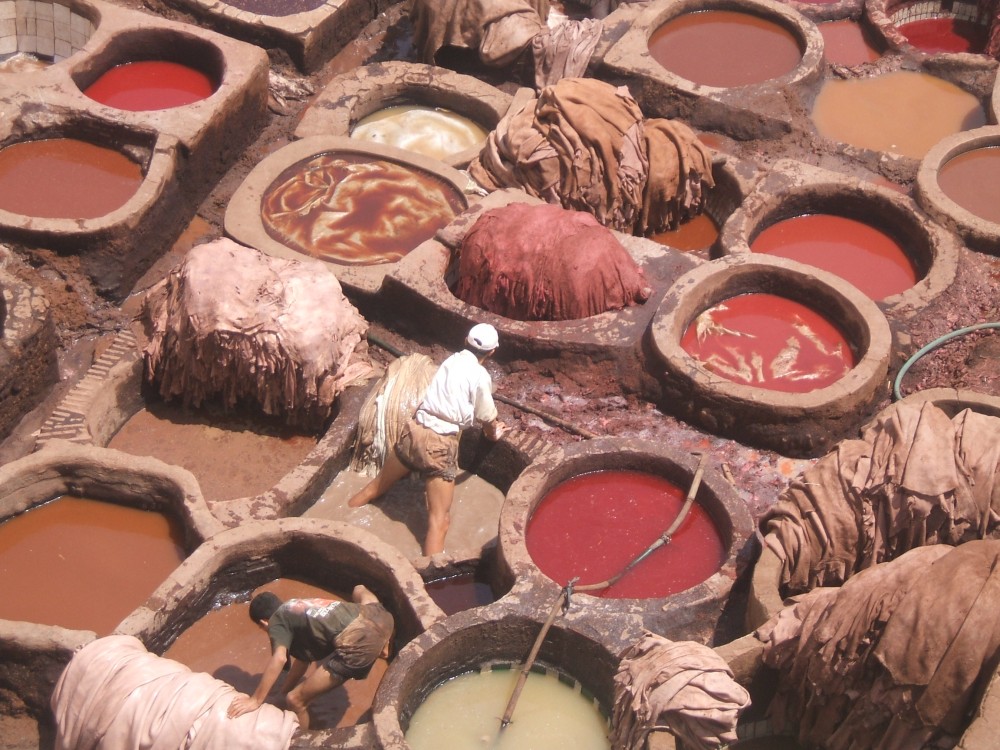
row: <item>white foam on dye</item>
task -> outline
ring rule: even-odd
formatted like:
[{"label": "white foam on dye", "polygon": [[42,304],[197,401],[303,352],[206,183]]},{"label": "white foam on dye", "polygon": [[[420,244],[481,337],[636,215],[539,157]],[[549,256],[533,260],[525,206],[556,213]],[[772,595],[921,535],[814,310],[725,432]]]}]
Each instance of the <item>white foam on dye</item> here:
[{"label": "white foam on dye", "polygon": [[406,733],[407,742],[413,750],[547,750],[561,747],[576,750],[610,750],[607,723],[592,700],[582,695],[579,690],[562,683],[555,674],[530,673],[516,706],[511,723],[501,732],[500,721],[518,676],[518,669],[464,673],[444,683],[433,691],[414,713]]},{"label": "white foam on dye", "polygon": [[414,105],[396,105],[379,110],[360,120],[351,132],[351,137],[416,152],[433,158],[442,159],[472,147],[483,145],[487,136],[487,131],[471,119],[445,109]]}]

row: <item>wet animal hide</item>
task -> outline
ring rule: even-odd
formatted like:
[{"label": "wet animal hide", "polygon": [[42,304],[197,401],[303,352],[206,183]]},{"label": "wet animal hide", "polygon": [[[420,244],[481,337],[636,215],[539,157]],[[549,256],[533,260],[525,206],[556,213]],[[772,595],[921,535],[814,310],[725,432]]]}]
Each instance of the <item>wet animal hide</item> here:
[{"label": "wet animal hide", "polygon": [[546,28],[532,39],[532,51],[535,67],[535,88],[540,90],[565,78],[577,78],[585,75],[591,58],[601,36],[604,24],[591,18],[578,21],[565,20],[554,28]]},{"label": "wet animal hide", "polygon": [[413,0],[410,13],[415,47],[419,50],[421,61],[432,65],[435,61],[435,55],[442,47],[451,46],[477,50],[481,60],[488,66],[501,67],[513,62],[531,43],[533,37],[545,29],[545,20],[548,14],[548,0]]},{"label": "wet animal hide", "polygon": [[468,168],[474,179],[489,191],[513,186],[547,202],[594,215],[601,224],[627,233],[648,234],[675,228],[682,220],[702,212],[705,188],[713,186],[710,153],[687,126],[676,121],[654,120],[644,124],[641,111],[627,89],[589,78],[564,78],[504,117],[489,136],[483,150]]},{"label": "wet animal hide", "polygon": [[365,338],[367,323],[345,297],[336,278],[318,261],[292,261],[270,257],[224,238],[192,248],[182,265],[148,293],[141,314],[149,340],[144,349],[145,378],[165,400],[180,399],[184,406],[198,407],[207,400],[218,398],[227,409],[246,405],[282,419],[288,424],[317,430],[331,418],[336,397],[349,383],[372,372]]},{"label": "wet animal hide", "polygon": [[913,548],[929,544],[955,544],[996,534],[1000,520],[1000,419],[965,410],[952,419],[930,402],[921,406],[900,402],[881,414],[859,440],[846,441],[791,483],[761,521],[766,543],[783,562],[782,591],[789,596],[819,586],[839,585],[858,571],[896,557]]},{"label": "wet animal hide", "polygon": [[916,548],[896,559],[858,573],[838,589],[821,587],[799,597],[756,632],[765,644],[763,662],[778,670],[779,685],[768,714],[777,729],[796,729],[801,743],[830,750],[917,750],[955,747],[1000,657],[1000,628],[994,627],[1000,600],[1000,541],[974,540],[956,547],[937,545]]},{"label": "wet animal hide", "polygon": [[204,673],[193,672],[183,664],[147,652],[141,641],[131,636],[114,635],[92,641],[75,654],[59,678],[51,699],[57,734],[55,750],[220,750],[281,750],[288,747],[299,722],[293,714],[266,703],[257,710],[233,719],[227,717],[227,709],[238,693],[233,687]]},{"label": "wet animal hide", "polygon": [[737,741],[736,726],[740,713],[750,705],[750,694],[737,682],[725,660],[709,647],[690,641],[674,642],[647,631],[643,638],[624,653],[614,679],[614,701],[612,727],[612,746],[619,750],[644,750],[649,732],[666,729],[684,741],[684,747],[694,750],[711,750]]},{"label": "wet animal hide", "polygon": [[396,445],[403,428],[416,411],[439,365],[424,354],[410,354],[393,361],[368,396],[360,411],[358,429],[353,450],[351,470],[373,476],[381,469],[390,446]]},{"label": "wet animal hide", "polygon": [[642,303],[649,297],[651,290],[641,269],[609,230],[601,225],[589,214],[561,209],[557,206],[515,203],[483,213],[465,237],[460,251],[455,295],[470,304],[514,320],[575,320]]}]

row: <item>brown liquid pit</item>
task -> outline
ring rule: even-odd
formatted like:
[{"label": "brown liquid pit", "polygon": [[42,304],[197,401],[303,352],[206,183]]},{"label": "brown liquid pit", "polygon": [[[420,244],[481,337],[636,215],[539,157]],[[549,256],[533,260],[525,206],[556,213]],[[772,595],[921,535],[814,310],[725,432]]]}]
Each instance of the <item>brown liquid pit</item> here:
[{"label": "brown liquid pit", "polygon": [[681,77],[698,84],[719,87],[734,87],[763,82],[788,74],[798,66],[802,53],[798,42],[791,32],[774,22],[749,13],[724,10],[710,10],[686,13],[666,22],[651,35],[648,43],[651,56],[663,67]]},{"label": "brown liquid pit", "polygon": [[0,523],[0,618],[96,632],[100,637],[108,634],[159,587],[184,559],[183,532],[179,525],[160,513],[82,497],[62,496]]},{"label": "brown liquid pit", "polygon": [[42,218],[89,219],[105,216],[121,207],[135,194],[143,180],[141,167],[121,152],[72,138],[55,138],[15,143],[0,150],[0,209],[25,216]]},{"label": "brown liquid pit", "polygon": [[878,60],[882,56],[872,42],[868,39],[862,26],[856,21],[845,19],[820,23],[818,27],[824,39],[824,53],[828,61],[835,64],[852,67]]},{"label": "brown liquid pit", "polygon": [[676,229],[654,234],[650,238],[661,244],[686,252],[690,252],[708,248],[718,239],[719,229],[715,221],[707,214],[703,213],[680,225]]},{"label": "brown liquid pit", "polygon": [[214,502],[255,496],[273,488],[285,475],[301,463],[316,444],[316,438],[283,428],[263,426],[246,418],[203,412],[191,412],[170,404],[157,403],[148,405],[130,418],[109,442],[108,447],[135,455],[151,456],[186,469],[196,476],[206,501]]},{"label": "brown liquid pit", "polygon": [[949,159],[940,169],[938,175],[938,183],[941,189],[951,200],[982,219],[995,223],[1000,224],[1000,145],[971,150]]},{"label": "brown liquid pit", "polygon": [[[249,619],[249,600],[259,592],[270,591],[283,600],[294,598],[319,598],[342,600],[350,598],[297,580],[281,578],[259,587],[243,602],[228,604],[212,610],[181,633],[162,656],[184,664],[194,671],[207,673],[231,685],[241,692],[249,694],[255,690],[264,667],[271,653],[267,634]],[[369,720],[371,704],[376,690],[388,666],[387,660],[380,657],[364,680],[348,680],[342,685],[319,697],[310,704],[311,729],[328,729],[351,726]],[[280,689],[284,680],[283,675],[277,682],[268,701],[285,708]]]}]

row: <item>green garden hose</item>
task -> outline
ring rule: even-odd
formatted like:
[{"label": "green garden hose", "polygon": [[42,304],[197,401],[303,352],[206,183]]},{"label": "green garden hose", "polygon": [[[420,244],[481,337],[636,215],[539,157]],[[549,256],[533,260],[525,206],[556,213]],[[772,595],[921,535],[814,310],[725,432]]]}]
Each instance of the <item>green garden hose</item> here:
[{"label": "green garden hose", "polygon": [[898,400],[902,398],[900,387],[901,381],[912,365],[928,353],[953,339],[981,329],[992,328],[1000,328],[1000,321],[977,324],[955,330],[939,337],[922,347],[907,360],[899,371],[894,381],[893,388],[894,399]]}]

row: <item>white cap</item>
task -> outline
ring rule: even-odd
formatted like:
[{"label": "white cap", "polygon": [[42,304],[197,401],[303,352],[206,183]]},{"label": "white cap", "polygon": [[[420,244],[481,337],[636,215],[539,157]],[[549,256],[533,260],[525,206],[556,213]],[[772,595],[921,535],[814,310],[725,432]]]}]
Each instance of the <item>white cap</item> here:
[{"label": "white cap", "polygon": [[466,342],[470,347],[481,352],[491,352],[497,348],[499,342],[497,330],[491,324],[480,323],[471,328],[467,337]]}]

